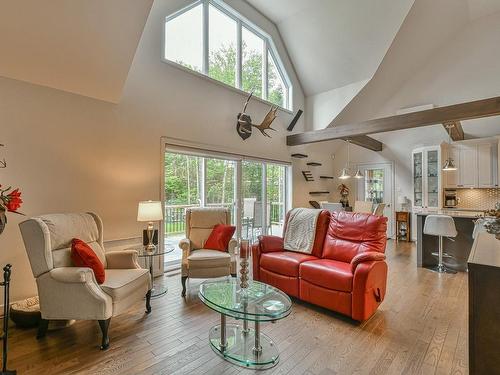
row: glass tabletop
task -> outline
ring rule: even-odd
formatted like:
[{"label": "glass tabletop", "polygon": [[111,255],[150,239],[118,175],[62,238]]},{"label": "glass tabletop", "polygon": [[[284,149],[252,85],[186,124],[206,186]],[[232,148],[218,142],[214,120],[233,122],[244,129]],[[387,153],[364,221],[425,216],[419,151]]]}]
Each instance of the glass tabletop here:
[{"label": "glass tabletop", "polygon": [[139,247],[129,248],[125,250],[135,250],[138,252],[138,256],[141,257],[158,256],[167,254],[172,252],[176,249],[172,246],[165,246],[165,248],[160,250],[158,248],[155,252],[151,253],[153,254],[146,252],[145,247]]},{"label": "glass tabletop", "polygon": [[203,303],[219,313],[239,319],[254,321],[272,321],[284,318],[290,314],[292,303],[289,297],[282,291],[272,286],[256,281],[250,281],[247,289],[243,291],[239,284],[239,279],[231,278],[232,279],[220,281],[206,281],[201,284],[199,292],[199,296]]}]

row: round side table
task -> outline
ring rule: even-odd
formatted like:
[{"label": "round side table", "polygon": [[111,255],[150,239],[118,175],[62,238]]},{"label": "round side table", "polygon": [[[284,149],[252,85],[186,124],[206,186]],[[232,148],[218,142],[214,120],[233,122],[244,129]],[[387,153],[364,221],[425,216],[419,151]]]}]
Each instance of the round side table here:
[{"label": "round side table", "polygon": [[138,257],[146,259],[146,263],[151,275],[152,283],[151,298],[156,298],[164,295],[167,293],[168,289],[166,285],[159,286],[155,285],[154,281],[153,270],[153,257],[161,256],[170,253],[174,251],[174,246],[165,246],[164,250],[157,250],[152,253],[146,252],[145,247],[131,249],[138,251]]}]

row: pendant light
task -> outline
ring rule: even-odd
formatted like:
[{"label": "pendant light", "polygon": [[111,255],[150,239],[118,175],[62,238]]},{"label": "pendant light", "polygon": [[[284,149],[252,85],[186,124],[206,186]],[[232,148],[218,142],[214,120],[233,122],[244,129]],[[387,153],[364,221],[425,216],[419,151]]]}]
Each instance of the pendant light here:
[{"label": "pendant light", "polygon": [[354,176],[354,178],[358,179],[362,179],[364,177],[360,170],[359,171],[359,166]]},{"label": "pendant light", "polygon": [[[446,160],[442,169],[444,171],[453,171],[457,170],[457,168],[454,163],[454,161],[451,157],[450,153],[448,151],[448,157]],[[447,123],[446,128],[448,132],[449,138],[448,146],[449,144],[448,150],[450,149],[451,143],[451,128],[455,126],[452,124],[448,124]]]},{"label": "pendant light", "polygon": [[348,140],[346,140],[347,144],[347,161],[345,167],[342,169],[341,174],[338,178],[343,180],[351,178],[351,176],[349,172],[349,145],[350,141]]}]

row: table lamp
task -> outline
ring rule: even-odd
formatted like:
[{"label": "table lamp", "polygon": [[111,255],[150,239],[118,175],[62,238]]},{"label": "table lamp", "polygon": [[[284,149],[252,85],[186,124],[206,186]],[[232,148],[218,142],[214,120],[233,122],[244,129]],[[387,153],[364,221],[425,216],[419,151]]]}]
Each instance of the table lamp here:
[{"label": "table lamp", "polygon": [[149,222],[146,230],[148,242],[146,246],[146,251],[151,253],[155,251],[156,247],[153,241],[154,235],[155,233],[153,221],[162,221],[163,219],[162,205],[160,201],[143,201],[139,202],[138,207],[137,221],[144,222]]}]

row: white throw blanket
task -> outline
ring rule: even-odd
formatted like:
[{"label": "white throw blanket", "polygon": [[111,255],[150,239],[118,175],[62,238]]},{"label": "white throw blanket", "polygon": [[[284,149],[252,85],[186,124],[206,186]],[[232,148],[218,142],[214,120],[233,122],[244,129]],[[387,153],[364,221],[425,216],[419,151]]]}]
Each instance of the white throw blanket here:
[{"label": "white throw blanket", "polygon": [[304,253],[311,254],[313,248],[316,230],[317,221],[321,210],[317,209],[303,208],[295,208],[290,211],[286,231],[284,237],[284,249],[286,250]]}]

